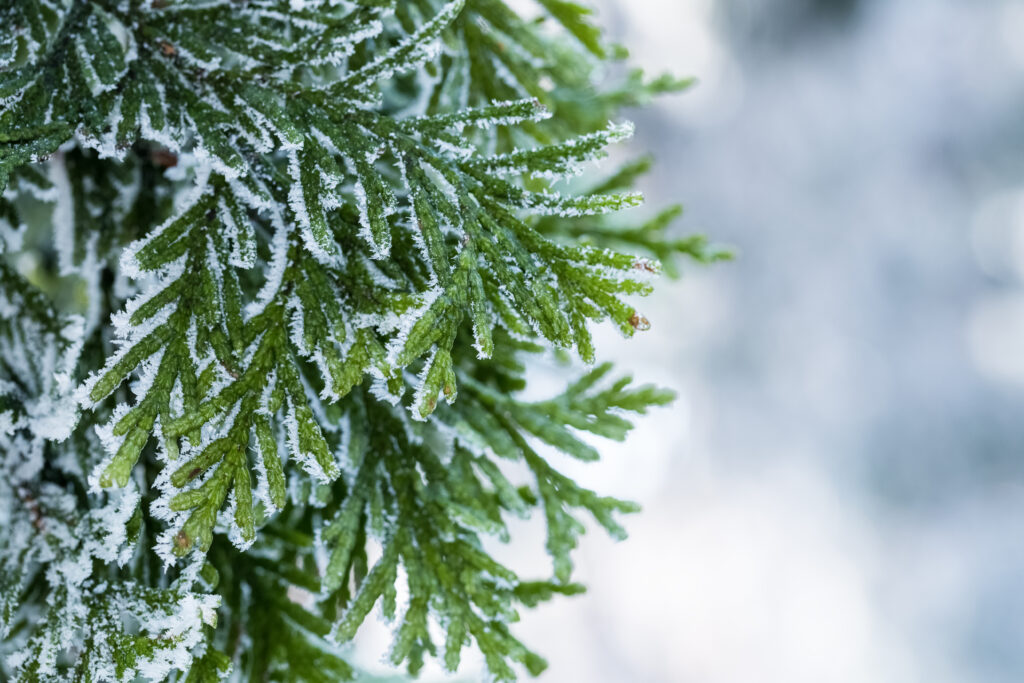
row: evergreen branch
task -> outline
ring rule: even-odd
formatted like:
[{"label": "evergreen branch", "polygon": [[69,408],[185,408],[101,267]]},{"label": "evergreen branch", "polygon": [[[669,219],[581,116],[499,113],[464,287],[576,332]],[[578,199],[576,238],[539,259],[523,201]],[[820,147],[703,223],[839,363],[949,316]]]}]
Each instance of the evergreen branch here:
[{"label": "evergreen branch", "polygon": [[[568,0],[540,0],[541,20],[523,19],[502,0],[245,0],[0,0],[0,116],[0,632],[0,676],[20,680],[341,680],[356,674],[339,649],[377,608],[395,627],[390,661],[416,675],[430,656],[455,671],[468,645],[479,649],[493,678],[507,682],[546,665],[511,632],[520,608],[583,590],[569,579],[584,512],[620,539],[619,515],[637,506],[581,487],[554,467],[550,453],[593,462],[599,453],[587,434],[621,441],[631,427],[628,417],[671,400],[670,392],[608,379],[609,366],[598,366],[553,399],[528,403],[518,398],[529,354],[573,349],[589,364],[596,356],[589,324],[608,319],[627,336],[650,326],[630,298],[650,292],[650,278],[682,255],[707,263],[727,256],[698,237],[674,239],[666,231],[678,208],[622,224],[607,217],[641,203],[633,185],[647,163],[633,163],[589,187],[573,179],[631,133],[616,111],[690,82],[632,72],[612,87],[597,87],[601,61],[622,59],[623,51],[604,42],[587,9]],[[544,515],[554,570],[551,580],[525,579],[487,554],[484,539],[509,540],[508,518]]]}]

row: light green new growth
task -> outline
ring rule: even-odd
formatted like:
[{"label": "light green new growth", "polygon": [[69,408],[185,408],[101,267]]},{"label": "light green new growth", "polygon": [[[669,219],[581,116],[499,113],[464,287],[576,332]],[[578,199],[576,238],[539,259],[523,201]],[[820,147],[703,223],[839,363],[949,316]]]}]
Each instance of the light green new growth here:
[{"label": "light green new growth", "polygon": [[[557,470],[551,451],[590,462],[599,456],[584,433],[621,441],[632,426],[626,417],[671,401],[671,392],[609,378],[610,366],[597,364],[556,398],[530,403],[518,397],[530,355],[548,352],[595,363],[591,323],[607,320],[628,337],[649,324],[633,306],[663,267],[674,276],[679,254],[705,263],[729,256],[698,237],[671,239],[664,233],[679,207],[630,222],[610,215],[641,203],[632,187],[650,160],[629,163],[602,177],[576,177],[632,133],[631,124],[610,122],[620,109],[689,84],[669,77],[647,81],[635,71],[606,88],[604,75],[626,52],[605,42],[588,9],[564,0],[537,0],[536,17],[523,18],[500,0],[0,0],[0,368],[0,676],[18,681],[249,680],[337,681],[355,675],[342,648],[376,609],[395,627],[389,662],[416,675],[430,656],[455,672],[467,645],[478,649],[496,681],[542,672],[546,664],[510,630],[521,607],[584,590],[572,581],[572,554],[588,515],[617,539],[626,535],[617,518],[637,506],[584,489]],[[546,521],[552,577],[527,579],[490,557],[485,539],[508,540],[507,520],[536,512]]]}]

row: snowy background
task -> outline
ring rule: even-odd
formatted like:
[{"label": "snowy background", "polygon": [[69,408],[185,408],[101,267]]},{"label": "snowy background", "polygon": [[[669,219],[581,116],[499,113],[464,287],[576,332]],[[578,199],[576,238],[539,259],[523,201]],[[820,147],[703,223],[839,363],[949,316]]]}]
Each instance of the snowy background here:
[{"label": "snowy background", "polygon": [[[603,0],[600,19],[647,69],[696,75],[698,88],[631,115],[638,127],[635,151],[655,150],[661,162],[643,187],[654,207],[682,199],[689,210],[679,232],[703,231],[738,248],[739,261],[688,273],[641,304],[654,329],[627,343],[604,328],[597,348],[640,378],[671,386],[681,393],[678,403],[647,418],[629,442],[605,448],[605,462],[571,470],[589,485],[643,502],[646,511],[627,520],[632,538],[618,545],[594,531],[578,553],[578,575],[591,592],[528,613],[518,632],[552,661],[543,683],[1017,682],[1024,676],[1024,0]],[[527,526],[503,555],[541,574],[547,570],[540,528]]]}]

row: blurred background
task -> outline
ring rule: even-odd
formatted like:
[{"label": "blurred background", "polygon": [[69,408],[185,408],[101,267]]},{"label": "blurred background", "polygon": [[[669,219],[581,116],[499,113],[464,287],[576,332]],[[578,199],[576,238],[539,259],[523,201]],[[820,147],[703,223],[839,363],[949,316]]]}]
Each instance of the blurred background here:
[{"label": "blurred background", "polygon": [[[737,262],[688,270],[641,304],[654,329],[628,342],[602,328],[597,349],[639,378],[678,389],[678,402],[647,417],[626,444],[602,445],[607,457],[600,465],[564,466],[585,484],[642,502],[645,511],[626,520],[632,537],[616,545],[595,529],[577,554],[578,576],[591,590],[582,598],[564,599],[526,615],[518,632],[552,662],[542,683],[1024,682],[1024,0],[602,0],[599,19],[647,70],[697,76],[697,88],[630,114],[639,131],[629,153],[653,150],[660,162],[643,187],[654,207],[682,200],[688,209],[678,234],[700,231],[737,248]],[[527,524],[501,553],[529,575],[548,572],[541,527]],[[554,371],[540,368],[538,394]]]}]

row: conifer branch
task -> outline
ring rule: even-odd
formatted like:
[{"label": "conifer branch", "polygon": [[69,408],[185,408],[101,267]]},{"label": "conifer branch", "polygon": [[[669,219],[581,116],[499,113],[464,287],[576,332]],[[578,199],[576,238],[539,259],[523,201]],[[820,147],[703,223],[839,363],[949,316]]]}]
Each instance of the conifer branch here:
[{"label": "conifer branch", "polygon": [[[344,680],[356,674],[342,650],[375,609],[395,626],[389,661],[416,675],[431,656],[454,672],[466,647],[478,648],[496,681],[542,671],[546,663],[511,632],[521,609],[584,590],[572,581],[572,556],[589,514],[616,539],[625,535],[619,518],[638,506],[581,487],[555,467],[551,453],[593,462],[600,452],[588,435],[623,440],[634,416],[671,401],[671,392],[610,379],[610,365],[597,365],[556,397],[535,403],[519,400],[529,356],[553,350],[595,363],[592,323],[607,320],[628,337],[650,326],[634,306],[663,267],[673,275],[680,255],[705,263],[728,256],[699,237],[668,237],[676,207],[642,220],[625,211],[641,204],[633,185],[648,163],[629,163],[603,180],[591,181],[592,167],[633,132],[617,111],[689,82],[631,72],[620,83],[598,87],[601,62],[624,59],[624,51],[606,43],[587,9],[567,0],[539,0],[540,20],[522,18],[501,0],[118,0],[0,0],[0,124],[0,674],[13,680]],[[525,577],[489,556],[484,540],[508,541],[508,520],[533,514],[546,522],[552,577]]]}]

